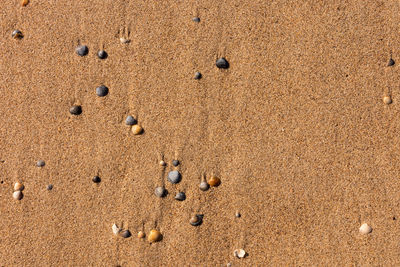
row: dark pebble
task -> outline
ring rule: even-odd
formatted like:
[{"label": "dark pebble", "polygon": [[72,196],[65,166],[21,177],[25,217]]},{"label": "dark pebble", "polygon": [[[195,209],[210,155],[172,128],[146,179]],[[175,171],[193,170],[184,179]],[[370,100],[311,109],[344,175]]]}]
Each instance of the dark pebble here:
[{"label": "dark pebble", "polygon": [[391,57],[388,63],[388,66],[392,66],[395,65],[395,62]]},{"label": "dark pebble", "polygon": [[48,184],[50,185],[47,185],[47,190],[49,190],[49,191],[53,189],[53,185],[52,184]]},{"label": "dark pebble", "polygon": [[202,78],[202,74],[200,72],[196,72],[194,78],[194,79],[198,80]]},{"label": "dark pebble", "polygon": [[99,97],[103,97],[107,95],[109,90],[108,89],[105,85],[102,85],[96,88],[96,93]]},{"label": "dark pebble", "polygon": [[173,166],[178,166],[180,162],[177,160],[173,160],[172,163]]},{"label": "dark pebble", "polygon": [[195,214],[197,215],[193,216],[190,220],[190,224],[193,226],[198,226],[202,224],[203,219],[203,215]]},{"label": "dark pebble", "polygon": [[87,55],[89,50],[87,46],[85,45],[80,45],[75,49],[77,50],[75,50],[78,55],[81,56],[85,56]]},{"label": "dark pebble", "polygon": [[224,58],[219,58],[218,60],[217,58],[216,65],[218,68],[227,69],[229,68],[229,64],[227,60]]},{"label": "dark pebble", "polygon": [[200,18],[199,17],[195,17],[191,19],[194,20],[192,21],[199,23],[200,22]]},{"label": "dark pebble", "polygon": [[137,120],[132,116],[131,115],[127,116],[127,117],[125,121],[126,125],[133,125],[137,124]]},{"label": "dark pebble", "polygon": [[36,164],[37,167],[44,167],[45,165],[45,161],[43,160],[38,160]]},{"label": "dark pebble", "polygon": [[186,199],[186,196],[184,192],[178,192],[175,197],[176,200],[183,201]]},{"label": "dark pebble", "polygon": [[93,182],[96,183],[100,183],[101,182],[101,178],[98,176],[94,176],[92,179]]},{"label": "dark pebble", "polygon": [[131,234],[129,230],[122,230],[124,231],[120,232],[120,236],[122,236],[124,238],[128,238],[132,235]]},{"label": "dark pebble", "polygon": [[19,30],[14,30],[12,33],[12,37],[16,39],[20,39],[23,38],[23,35],[21,31]]},{"label": "dark pebble", "polygon": [[69,110],[72,115],[80,115],[82,113],[82,109],[81,106],[77,105],[75,105],[71,107],[70,110]]},{"label": "dark pebble", "polygon": [[108,56],[107,52],[103,50],[99,50],[101,51],[98,51],[97,55],[99,59],[106,59]]}]

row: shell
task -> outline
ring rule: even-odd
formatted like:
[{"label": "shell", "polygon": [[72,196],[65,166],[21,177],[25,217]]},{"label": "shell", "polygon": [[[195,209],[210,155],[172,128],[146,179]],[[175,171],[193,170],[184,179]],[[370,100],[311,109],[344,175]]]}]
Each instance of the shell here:
[{"label": "shell", "polygon": [[165,188],[163,187],[157,187],[155,190],[155,195],[161,198],[165,196],[166,194],[167,193]]},{"label": "shell", "polygon": [[180,160],[173,160],[172,163],[173,166],[178,166],[180,162],[178,161]]},{"label": "shell", "polygon": [[82,113],[82,109],[80,105],[75,105],[71,106],[69,110],[72,115],[80,115]]},{"label": "shell", "polygon": [[155,229],[151,230],[148,236],[148,241],[151,243],[156,242],[161,240],[162,236],[162,234],[157,230],[153,230]]},{"label": "shell", "polygon": [[129,230],[124,230],[120,232],[119,231],[119,235],[124,238],[128,238],[131,237],[131,234]]},{"label": "shell", "polygon": [[143,132],[143,128],[139,125],[135,124],[137,125],[133,125],[132,128],[132,133],[135,135],[139,135]]},{"label": "shell", "polygon": [[21,200],[23,198],[23,194],[22,191],[15,191],[13,194],[13,198],[17,200]]},{"label": "shell", "polygon": [[85,45],[78,45],[75,50],[76,54],[80,56],[82,56],[82,57],[87,55],[89,51],[88,47]]},{"label": "shell", "polygon": [[392,100],[390,96],[386,96],[383,98],[383,102],[388,105],[389,104],[393,103],[392,102]]},{"label": "shell", "polygon": [[244,258],[246,256],[246,252],[242,249],[236,249],[234,252],[234,256],[238,257],[239,258]]},{"label": "shell", "polygon": [[164,160],[161,160],[159,163],[160,166],[166,166],[166,164]]},{"label": "shell", "polygon": [[238,218],[242,217],[241,216],[240,212],[238,211],[236,211],[235,216]]},{"label": "shell", "polygon": [[227,69],[229,68],[229,64],[227,60],[224,58],[219,58],[218,60],[217,58],[216,65],[218,68]]},{"label": "shell", "polygon": [[21,6],[25,6],[28,5],[29,1],[30,0],[22,0],[21,2]]},{"label": "shell", "polygon": [[184,192],[178,192],[175,197],[176,200],[180,201],[184,201],[186,198],[186,196]]},{"label": "shell", "polygon": [[139,231],[138,234],[138,238],[144,238],[145,237],[145,233],[143,231]]},{"label": "shell", "polygon": [[206,182],[204,181],[200,183],[200,187],[199,185],[200,190],[205,191],[207,191],[209,188],[209,184]]},{"label": "shell", "polygon": [[19,30],[14,30],[12,33],[12,37],[15,39],[22,39],[23,37],[23,35],[21,31]]},{"label": "shell", "polygon": [[194,76],[194,79],[198,80],[202,78],[202,74],[200,72],[196,72]]},{"label": "shell", "polygon": [[122,37],[121,36],[120,41],[121,43],[126,44],[130,42],[130,40],[128,39],[126,39]]},{"label": "shell", "polygon": [[215,176],[211,177],[209,181],[208,182],[209,185],[215,187],[219,186],[221,184],[221,180],[217,177],[213,177]]},{"label": "shell", "polygon": [[101,182],[101,178],[99,176],[95,176],[92,178],[92,182],[96,183],[100,183]]},{"label": "shell", "polygon": [[37,167],[44,167],[45,165],[45,161],[43,160],[38,160],[36,164]]},{"label": "shell", "polygon": [[372,232],[372,230],[371,226],[367,225],[369,224],[364,223],[364,225],[363,223],[359,229],[360,233],[363,234],[368,234]]},{"label": "shell", "polygon": [[16,182],[14,186],[14,191],[22,191],[24,189],[24,185],[22,183]]},{"label": "shell", "polygon": [[134,116],[128,115],[125,120],[125,124],[128,125],[132,126],[133,125],[137,124],[137,120],[133,117]]},{"label": "shell", "polygon": [[101,51],[98,51],[97,55],[99,59],[106,59],[108,56],[107,52],[103,50],[99,50]]},{"label": "shell", "polygon": [[391,66],[395,65],[395,61],[391,58],[390,59],[387,66]]},{"label": "shell", "polygon": [[108,87],[104,85],[101,85],[96,88],[96,92],[97,96],[102,97],[106,96],[107,95],[109,91]]},{"label": "shell", "polygon": [[181,173],[180,175],[179,171],[175,170],[174,171],[170,171],[168,174],[168,175],[167,179],[170,183],[175,184],[179,183],[181,180]]},{"label": "shell", "polygon": [[190,220],[191,221],[189,221],[192,226],[198,226],[202,224],[203,219],[203,215],[197,214],[193,216]]},{"label": "shell", "polygon": [[116,235],[122,230],[115,224],[112,225],[112,230],[115,235]]}]

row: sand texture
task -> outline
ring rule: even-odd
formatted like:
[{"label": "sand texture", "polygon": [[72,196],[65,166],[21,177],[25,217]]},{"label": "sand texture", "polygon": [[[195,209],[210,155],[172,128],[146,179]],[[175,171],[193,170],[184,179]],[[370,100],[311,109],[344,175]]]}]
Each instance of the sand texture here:
[{"label": "sand texture", "polygon": [[[24,7],[19,0],[3,0],[0,7],[0,266],[226,266],[229,262],[233,266],[400,266],[400,147],[400,74],[400,3],[394,0],[380,1],[278,1],[244,0],[164,1],[90,0],[80,1],[32,0]],[[206,181],[213,176],[220,178],[221,184],[201,192],[199,185],[205,175]],[[144,131],[136,135],[125,120],[131,114]],[[149,244],[147,237],[152,229],[160,231],[163,240]],[[23,183],[22,200],[13,199],[15,182]],[[174,184],[167,179],[170,170],[179,170],[181,180]],[[131,237],[113,233],[112,224],[130,231]],[[229,69],[216,68],[216,60],[223,57],[229,62]],[[154,189],[163,185],[169,193],[162,198],[156,196]],[[75,50],[79,44],[89,48],[87,56],[79,56]],[[195,214],[203,215],[201,224],[195,227],[189,223]],[[101,85],[108,87],[108,95],[98,96],[95,89]],[[239,259],[233,255],[236,249],[244,249],[247,256]],[[81,105],[81,114],[70,114],[72,105]],[[103,49],[108,53],[107,59],[99,59],[96,52]],[[187,198],[178,202],[174,196],[182,190]],[[13,38],[12,31],[21,30],[23,38]],[[358,231],[363,222],[373,228],[364,227],[365,235]],[[137,238],[140,230],[146,234],[146,238]],[[172,160],[179,160],[179,165],[173,167]],[[391,57],[395,63],[387,66]],[[163,159],[167,166],[158,164]]]}]

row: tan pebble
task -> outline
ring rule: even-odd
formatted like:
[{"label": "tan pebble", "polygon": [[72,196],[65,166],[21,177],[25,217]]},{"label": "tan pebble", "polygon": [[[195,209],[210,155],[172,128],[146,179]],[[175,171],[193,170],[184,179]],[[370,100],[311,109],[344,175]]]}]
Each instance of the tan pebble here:
[{"label": "tan pebble", "polygon": [[160,166],[166,166],[166,165],[165,161],[161,160],[159,163]]},{"label": "tan pebble", "polygon": [[390,96],[386,96],[383,98],[383,102],[386,104],[391,104],[392,102],[392,100]]},{"label": "tan pebble", "polygon": [[14,191],[22,191],[24,189],[24,185],[22,183],[16,182],[14,186]]},{"label": "tan pebble", "polygon": [[22,6],[24,6],[28,5],[29,1],[30,0],[22,0],[21,3]]},{"label": "tan pebble", "polygon": [[13,194],[13,198],[17,200],[21,200],[23,197],[23,193],[20,191],[15,191]]},{"label": "tan pebble", "polygon": [[139,231],[138,234],[138,238],[144,238],[145,237],[145,233],[143,231]]},{"label": "tan pebble", "polygon": [[155,229],[151,230],[148,236],[148,241],[151,243],[155,242],[160,241],[162,237],[161,233],[157,230],[153,230]]},{"label": "tan pebble", "polygon": [[236,249],[234,252],[234,256],[238,257],[239,258],[244,258],[246,256],[246,252],[242,249]]},{"label": "tan pebble", "polygon": [[126,44],[130,42],[130,40],[128,39],[126,39],[122,37],[121,36],[120,41],[121,43]]},{"label": "tan pebble", "polygon": [[138,135],[142,133],[143,132],[143,128],[139,125],[135,124],[137,125],[133,125],[132,128],[132,132],[134,135]]},{"label": "tan pebble", "polygon": [[359,229],[360,233],[363,234],[368,234],[372,232],[372,230],[371,226],[367,225],[369,224],[364,223],[364,225],[363,223]]},{"label": "tan pebble", "polygon": [[214,175],[208,182],[209,185],[215,187],[219,186],[221,182],[221,181],[218,177],[214,177]]}]

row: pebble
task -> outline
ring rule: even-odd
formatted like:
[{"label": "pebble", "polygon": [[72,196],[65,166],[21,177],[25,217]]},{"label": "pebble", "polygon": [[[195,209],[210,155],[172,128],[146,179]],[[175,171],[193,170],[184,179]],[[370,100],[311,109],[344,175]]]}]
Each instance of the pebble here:
[{"label": "pebble", "polygon": [[160,166],[166,166],[166,165],[165,161],[161,160],[159,163]]},{"label": "pebble", "polygon": [[395,62],[391,57],[388,63],[388,66],[392,66],[395,65]]},{"label": "pebble", "polygon": [[244,258],[246,256],[246,252],[242,249],[237,249],[235,250],[234,251],[234,256],[238,257],[239,258]]},{"label": "pebble", "polygon": [[135,135],[139,135],[142,134],[143,130],[143,128],[139,125],[135,124],[137,125],[133,125],[131,131],[132,129],[132,133]]},{"label": "pebble", "polygon": [[98,51],[97,55],[99,59],[106,59],[108,57],[108,53],[106,51],[102,50],[101,50],[99,51]]},{"label": "pebble", "polygon": [[124,238],[128,238],[131,237],[131,234],[129,230],[124,230],[120,232],[119,231],[119,235]]},{"label": "pebble", "polygon": [[82,113],[82,109],[80,105],[75,105],[71,107],[70,110],[69,110],[72,115],[80,115]]},{"label": "pebble", "polygon": [[22,39],[23,37],[23,35],[21,31],[19,30],[14,30],[12,33],[12,37],[15,39]]},{"label": "pebble", "polygon": [[202,224],[203,219],[203,215],[195,214],[197,215],[192,216],[192,217],[189,222],[191,222],[189,223],[193,226],[198,226]]},{"label": "pebble", "polygon": [[47,191],[48,189],[49,191],[53,189],[53,185],[51,184],[50,183],[47,187]]},{"label": "pebble", "polygon": [[238,218],[242,217],[240,216],[242,215],[238,212],[240,211],[236,211],[235,216]]},{"label": "pebble", "polygon": [[227,69],[229,68],[229,64],[227,60],[224,58],[219,58],[218,60],[217,58],[216,65],[219,68]]},{"label": "pebble", "polygon": [[112,225],[112,230],[115,235],[116,235],[122,230],[115,224]]},{"label": "pebble", "polygon": [[155,242],[160,241],[162,237],[161,233],[157,230],[153,230],[155,229],[151,230],[148,236],[148,241],[151,243]]},{"label": "pebble", "polygon": [[192,21],[199,23],[200,22],[200,18],[198,17],[194,17],[193,16]]},{"label": "pebble", "polygon": [[16,182],[14,186],[14,191],[22,191],[24,189],[24,185],[22,183],[18,182]]},{"label": "pebble", "polygon": [[209,188],[209,184],[206,182],[204,181],[200,183],[200,187],[199,185],[200,190],[205,191],[207,191]]},{"label": "pebble", "polygon": [[165,188],[163,187],[157,187],[155,190],[155,195],[161,198],[164,197],[165,197],[165,196],[167,192]]},{"label": "pebble", "polygon": [[186,199],[186,196],[184,192],[178,192],[175,197],[176,200],[183,201]]},{"label": "pebble", "polygon": [[194,79],[198,80],[202,78],[202,74],[200,72],[196,72],[194,78]]},{"label": "pebble", "polygon": [[131,125],[129,126],[136,124],[137,124],[137,120],[133,117],[134,116],[128,115],[125,121],[126,126],[127,125]]},{"label": "pebble", "polygon": [[139,231],[138,234],[138,238],[144,238],[145,237],[145,233],[143,231]]},{"label": "pebble", "polygon": [[126,39],[122,37],[121,36],[120,41],[121,43],[126,44],[130,42],[130,40],[128,39]]},{"label": "pebble", "polygon": [[15,191],[13,194],[13,198],[17,200],[21,200],[23,197],[23,193],[20,191]]},{"label": "pebble", "polygon": [[109,91],[107,87],[104,85],[100,85],[100,86],[96,88],[96,93],[99,97],[103,97],[107,95]]},{"label": "pebble", "polygon": [[89,50],[87,46],[85,45],[80,45],[78,46],[77,46],[76,50],[75,50],[78,55],[81,56],[85,56],[87,55]]},{"label": "pebble", "polygon": [[177,160],[173,160],[172,163],[173,166],[178,166],[180,162]]},{"label": "pebble", "polygon": [[231,267],[232,265],[232,263],[228,263],[227,266],[227,267]]},{"label": "pebble", "polygon": [[30,0],[22,0],[21,3],[22,6],[24,6],[28,5],[29,1]]},{"label": "pebble", "polygon": [[363,234],[368,234],[372,232],[372,229],[368,224],[364,223],[364,225],[363,223],[359,229],[360,233]]},{"label": "pebble", "polygon": [[92,179],[93,182],[96,183],[100,183],[101,182],[101,178],[98,176],[94,176]]},{"label": "pebble", "polygon": [[44,167],[45,165],[45,161],[43,160],[38,160],[36,164],[37,167]]},{"label": "pebble", "polygon": [[176,170],[172,171],[171,170],[168,174],[168,175],[167,179],[170,183],[175,184],[179,183],[181,180],[181,174]]},{"label": "pebble", "polygon": [[208,182],[209,185],[215,187],[219,186],[221,184],[221,180],[217,177],[212,176],[210,180]]},{"label": "pebble", "polygon": [[386,104],[391,104],[392,102],[392,100],[390,96],[386,96],[383,98],[383,102]]}]

